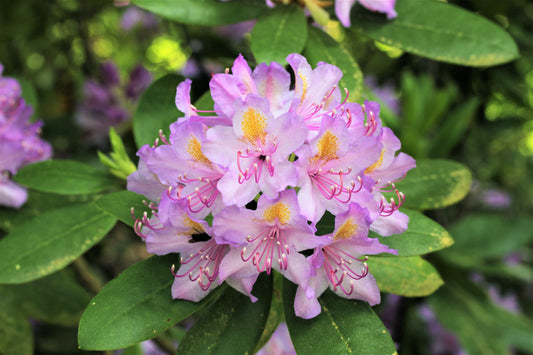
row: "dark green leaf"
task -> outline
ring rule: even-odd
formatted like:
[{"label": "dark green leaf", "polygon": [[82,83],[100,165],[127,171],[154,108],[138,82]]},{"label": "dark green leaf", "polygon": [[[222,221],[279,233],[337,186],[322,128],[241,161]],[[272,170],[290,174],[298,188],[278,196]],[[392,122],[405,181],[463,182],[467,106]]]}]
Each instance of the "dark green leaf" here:
[{"label": "dark green leaf", "polygon": [[115,217],[121,221],[133,227],[135,221],[131,214],[131,209],[134,208],[134,213],[137,218],[140,218],[145,211],[149,212],[151,210],[142,201],[147,199],[144,196],[131,191],[120,191],[104,195],[95,201],[94,204],[101,209]]},{"label": "dark green leaf", "polygon": [[[409,223],[407,231],[401,234],[394,235],[387,237],[379,237],[380,242],[398,251],[398,256],[412,256],[421,255],[439,250],[448,247],[453,244],[453,240],[447,231],[437,223],[419,212],[402,208],[402,212],[409,216]],[[376,233],[370,231],[370,237],[377,237]]]},{"label": "dark green leaf", "polygon": [[13,296],[16,307],[20,309],[29,317],[53,324],[68,326],[69,325],[77,325],[83,311],[89,302],[90,299],[88,293],[71,277],[64,271],[61,271],[32,282],[18,285],[0,285],[0,293],[4,296],[9,293]]},{"label": "dark green leaf", "polygon": [[212,26],[230,24],[253,19],[259,16],[266,8],[264,1],[236,0],[225,2],[214,0],[180,0],[179,3],[173,0],[133,0],[133,3],[147,10],[167,18],[181,23]]},{"label": "dark green leaf", "polygon": [[0,300],[0,353],[2,354],[33,355],[33,334],[29,323],[24,314],[8,302],[4,302],[4,300]]},{"label": "dark green leaf", "polygon": [[454,237],[456,244],[447,250],[439,253],[439,255],[460,265],[467,266],[481,263],[480,259],[487,258],[500,258],[514,251],[516,251],[533,239],[533,223],[530,217],[522,217],[508,218],[504,216],[495,214],[480,214],[469,216],[461,220],[450,228],[450,232]]},{"label": "dark green leaf", "polygon": [[[174,74],[169,74],[159,79],[150,85],[142,95],[133,118],[133,126],[135,142],[139,148],[146,144],[153,145],[155,140],[159,135],[159,131],[163,129],[163,133],[168,135],[170,124],[177,120],[178,117],[183,116],[176,108],[175,103],[176,90],[177,86],[184,78]],[[182,6],[174,3],[174,8],[179,8]]]},{"label": "dark green leaf", "polygon": [[22,95],[24,99],[28,105],[32,106],[33,110],[32,118],[33,116],[34,118],[37,114],[39,109],[39,102],[37,94],[34,87],[30,82],[26,80],[21,78],[16,78],[19,83],[21,87],[22,93]]},{"label": "dark green leaf", "polygon": [[103,171],[79,162],[70,160],[48,160],[29,165],[19,170],[14,180],[23,185],[41,191],[59,194],[72,195],[97,193],[109,189],[115,185],[115,179]]},{"label": "dark green leaf", "polygon": [[453,204],[463,199],[470,190],[472,179],[471,171],[465,166],[457,162],[446,160],[436,160],[416,160],[417,167],[409,171],[405,179],[395,184],[399,191],[403,192],[406,198],[404,206],[408,208],[419,209],[433,209],[442,208]]},{"label": "dark green leaf", "polygon": [[81,255],[104,237],[116,222],[115,218],[102,211],[92,204],[71,206],[46,212],[13,229],[5,238],[0,241],[0,283],[21,283],[34,280],[50,274],[64,267]]},{"label": "dark green leaf", "polygon": [[253,304],[248,297],[229,287],[224,290],[222,295],[215,302],[211,303],[194,325],[187,333],[178,347],[178,354],[252,354],[264,329],[270,309],[272,294],[272,278],[263,273],[256,282],[252,293],[259,299]]},{"label": "dark green leaf", "polygon": [[263,332],[256,346],[254,353],[258,351],[267,343],[274,332],[275,332],[283,318],[284,313],[283,308],[283,304],[282,293],[284,276],[276,272],[273,275],[273,287],[272,300],[270,309],[267,321]]},{"label": "dark green leaf", "polygon": [[416,0],[403,0],[397,2],[395,9],[398,15],[394,20],[389,21],[381,14],[373,13],[361,7],[354,7],[351,18],[353,28],[372,39],[417,55],[440,61],[470,66],[488,66],[501,64],[518,58],[518,49],[512,37],[502,28],[479,15],[464,10],[459,7],[440,1]]},{"label": "dark green leaf", "polygon": [[181,300],[172,300],[171,295],[171,287],[174,277],[170,271],[172,264],[178,264],[179,257],[175,254],[163,256],[155,256],[140,262],[128,268],[116,278],[105,285],[98,295],[93,298],[81,319],[79,327],[78,340],[81,348],[87,350],[108,350],[124,348],[145,340],[151,339],[181,320],[201,309],[209,301],[210,296],[198,303]]},{"label": "dark green leaf", "polygon": [[211,96],[211,95],[210,91],[205,91],[200,97],[194,104],[194,105],[197,109],[206,111],[209,110],[213,110],[214,106],[214,102]]},{"label": "dark green leaf", "polygon": [[420,297],[429,295],[439,288],[444,283],[436,270],[430,263],[418,256],[404,257],[392,257],[370,256],[367,262],[370,273],[374,276],[381,291],[408,297]]},{"label": "dark green leaf", "polygon": [[251,48],[257,63],[269,63],[273,61],[282,64],[286,63],[285,58],[292,53],[300,53],[304,48],[307,37],[307,26],[304,11],[296,5],[290,6],[278,6],[273,9],[260,18],[255,25],[251,34]]},{"label": "dark green leaf", "polygon": [[0,229],[5,229],[6,231],[10,231],[15,227],[26,222],[30,219],[50,210],[75,204],[86,203],[90,202],[95,199],[95,195],[59,195],[32,190],[28,190],[29,195],[27,201],[22,208],[18,209],[0,207]]},{"label": "dark green leaf", "polygon": [[463,348],[470,354],[476,355],[478,354],[489,355],[506,354],[506,346],[501,333],[503,329],[494,316],[490,309],[490,304],[485,300],[483,300],[468,292],[457,283],[449,284],[447,280],[447,284],[434,294],[428,300],[440,323],[458,337]]},{"label": "dark green leaf", "polygon": [[390,335],[381,321],[368,304],[363,301],[356,301],[344,299],[327,290],[319,299],[322,310],[318,316],[312,319],[305,319],[297,317],[294,312],[294,299],[296,291],[296,286],[285,279],[283,293],[285,317],[294,346],[298,354],[355,354],[359,355],[390,354],[397,354],[395,347]]},{"label": "dark green leaf", "polygon": [[312,66],[321,61],[337,66],[343,71],[343,78],[338,82],[341,89],[345,88],[349,89],[350,101],[355,102],[360,98],[363,87],[363,79],[361,71],[358,64],[348,51],[322,30],[310,25],[308,28],[308,37],[304,53],[308,61]]}]

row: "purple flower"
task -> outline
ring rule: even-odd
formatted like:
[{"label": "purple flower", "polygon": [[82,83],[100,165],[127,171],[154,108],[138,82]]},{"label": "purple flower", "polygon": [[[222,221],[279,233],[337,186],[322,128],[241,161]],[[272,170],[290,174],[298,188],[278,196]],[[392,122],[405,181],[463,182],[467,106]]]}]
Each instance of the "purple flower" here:
[{"label": "purple flower", "polygon": [[[381,126],[378,103],[366,101],[364,105],[348,102],[348,91],[343,101],[337,85],[343,73],[333,65],[321,62],[314,70],[300,54],[290,54],[287,59],[294,72],[295,82],[291,90],[291,75],[279,63],[259,64],[253,71],[241,55],[236,59],[231,70],[213,76],[209,85],[214,104],[212,110],[201,111],[192,105],[190,97],[191,80],[184,80],[176,89],[175,105],[184,115],[171,125],[168,139],[161,134],[153,146],[143,146],[139,151],[139,170],[128,177],[128,189],[144,194],[151,200],[152,216],[146,214],[135,222],[135,230],[146,242],[148,251],[158,254],[181,253],[181,267],[172,269],[176,278],[172,290],[173,298],[198,301],[219,284],[225,282],[254,300],[251,290],[259,274],[276,270],[298,286],[295,305],[296,315],[309,319],[320,313],[319,296],[329,287],[342,297],[363,300],[372,305],[380,302],[379,290],[365,263],[366,255],[395,252],[368,235],[369,229],[385,235],[404,232],[409,218],[398,210],[406,197],[394,186],[416,164],[412,158],[398,151],[401,145],[390,129]],[[329,235],[316,237],[316,225],[327,210],[336,216],[335,231]],[[394,190],[397,198],[386,202],[382,194]],[[314,253],[307,258],[301,253],[306,250]],[[206,222],[212,218],[212,227]]]},{"label": "purple flower", "polygon": [[134,6],[129,6],[122,16],[121,23],[121,27],[123,30],[128,32],[132,30],[136,27],[147,29],[154,29],[158,24],[158,20],[154,15],[139,8]]},{"label": "purple flower", "polygon": [[255,355],[296,355],[296,351],[292,343],[286,323],[282,321],[279,325],[268,341]]},{"label": "purple flower", "polygon": [[330,242],[315,249],[315,253],[308,258],[313,267],[311,271],[308,288],[299,287],[296,294],[295,303],[295,314],[303,318],[312,318],[320,313],[321,308],[317,299],[328,287],[341,297],[351,299],[357,299],[367,301],[371,306],[380,303],[380,293],[374,277],[370,273],[366,263],[367,255],[386,253],[398,254],[397,252],[380,243],[377,238],[367,238],[368,232],[372,220],[367,210],[355,203],[351,203],[348,212],[337,215],[335,222],[335,229],[332,234],[321,237]]},{"label": "purple flower", "polygon": [[10,180],[10,176],[14,174],[23,166],[50,158],[52,154],[52,149],[49,143],[42,140],[39,136],[42,123],[40,121],[31,124],[29,120],[33,111],[32,107],[26,104],[23,98],[19,83],[15,79],[2,77],[3,67],[0,63],[0,205],[18,208],[24,204],[27,198],[27,193],[25,189]]},{"label": "purple flower", "polygon": [[141,66],[134,67],[129,76],[129,81],[124,87],[121,83],[120,78],[120,74],[115,64],[111,62],[106,62],[100,67],[101,75],[101,81],[89,80],[84,84],[83,93],[83,102],[79,105],[76,115],[76,121],[84,133],[84,137],[88,143],[100,146],[106,143],[110,127],[117,127],[126,122],[130,119],[135,102],[143,91],[147,88],[152,79],[150,73]]},{"label": "purple flower", "polygon": [[394,8],[396,0],[335,0],[335,12],[339,20],[345,27],[351,27],[350,16],[350,12],[355,3],[358,2],[362,5],[369,10],[384,13],[386,14],[389,20],[395,18],[397,14]]}]

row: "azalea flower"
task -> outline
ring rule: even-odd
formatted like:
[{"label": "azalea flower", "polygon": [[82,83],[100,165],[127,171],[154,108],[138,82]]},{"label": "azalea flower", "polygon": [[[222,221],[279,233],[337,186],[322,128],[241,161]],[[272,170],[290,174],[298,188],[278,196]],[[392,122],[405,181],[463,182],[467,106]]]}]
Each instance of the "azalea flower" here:
[{"label": "azalea flower", "polygon": [[397,14],[394,8],[396,0],[335,0],[335,12],[339,20],[343,26],[347,27],[351,27],[350,14],[351,9],[357,1],[363,6],[369,10],[387,14],[386,15],[389,20],[395,18]]},{"label": "azalea flower", "polygon": [[50,145],[39,137],[41,130],[42,122],[38,121],[31,124],[30,119],[34,109],[26,103],[22,96],[20,84],[14,79],[2,76],[3,67],[0,63],[0,205],[19,208],[27,201],[27,193],[25,188],[11,181],[10,177],[15,174],[23,166],[50,158],[52,154],[52,149]]}]

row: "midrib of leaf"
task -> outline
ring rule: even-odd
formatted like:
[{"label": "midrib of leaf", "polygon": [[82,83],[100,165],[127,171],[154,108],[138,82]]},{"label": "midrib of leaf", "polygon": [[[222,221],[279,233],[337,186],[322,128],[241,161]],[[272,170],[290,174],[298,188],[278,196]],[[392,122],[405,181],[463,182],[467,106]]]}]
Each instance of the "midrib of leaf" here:
[{"label": "midrib of leaf", "polygon": [[278,27],[274,37],[273,43],[277,44],[286,23],[290,15],[290,12],[286,12],[283,16],[279,26]]},{"label": "midrib of leaf", "polygon": [[348,343],[341,332],[340,333],[340,329],[335,321],[332,316],[331,313],[324,303],[324,301],[319,298],[320,299],[318,299],[322,307],[322,312],[323,312],[328,315],[328,319],[329,318],[334,329],[344,344],[346,348],[350,354],[354,354]]}]

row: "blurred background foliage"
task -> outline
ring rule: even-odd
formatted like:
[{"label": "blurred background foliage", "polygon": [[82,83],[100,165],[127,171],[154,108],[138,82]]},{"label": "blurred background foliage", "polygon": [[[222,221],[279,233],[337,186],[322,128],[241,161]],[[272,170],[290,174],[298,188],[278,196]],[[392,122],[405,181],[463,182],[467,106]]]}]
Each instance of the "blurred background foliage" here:
[{"label": "blurred background foliage", "polygon": [[[462,162],[472,170],[475,181],[467,198],[458,205],[426,213],[448,229],[457,243],[450,248],[429,256],[447,284],[428,300],[388,296],[379,309],[402,354],[437,354],[484,353],[476,339],[496,339],[489,347],[493,353],[532,354],[531,333],[524,332],[533,316],[533,230],[531,222],[533,214],[533,43],[533,3],[526,0],[455,0],[450,2],[488,18],[509,32],[519,46],[520,58],[510,63],[488,68],[475,68],[443,63],[420,57],[363,37],[353,42],[338,23],[331,21],[327,28],[328,33],[343,44],[355,58],[365,76],[364,98],[376,99],[382,103],[382,118],[402,140],[402,150],[416,158],[445,158]],[[0,2],[0,61],[5,67],[4,74],[21,80],[27,98],[36,108],[36,116],[44,121],[43,136],[53,144],[55,157],[83,160],[98,164],[96,149],[106,151],[110,148],[83,143],[83,135],[75,120],[77,109],[83,99],[83,85],[88,78],[99,80],[101,64],[110,61],[115,63],[123,80],[138,63],[151,72],[154,79],[173,72],[193,79],[193,101],[207,90],[211,73],[223,71],[240,52],[254,65],[249,41],[253,22],[219,27],[182,25],[145,12],[122,1],[27,0]],[[85,256],[96,279],[88,283],[83,276],[84,264],[54,276],[54,280],[73,272],[87,290],[76,289],[78,298],[67,305],[78,317],[87,303],[86,291],[92,293],[125,268],[147,256],[143,245],[125,225],[116,225],[110,236]],[[76,352],[76,319],[41,316],[30,310],[36,351],[45,354]],[[131,131],[126,128],[123,132],[127,150],[133,158],[135,150]],[[43,196],[33,192],[34,204],[34,215],[45,209]],[[179,338],[181,333],[175,329],[158,340],[160,346]],[[494,323],[507,326],[508,333],[498,335]],[[500,306],[519,316],[509,317]],[[13,226],[3,224],[4,234]],[[454,302],[458,307],[450,309],[447,302]],[[8,314],[0,321],[10,322]],[[0,302],[2,310],[8,301]]]}]

